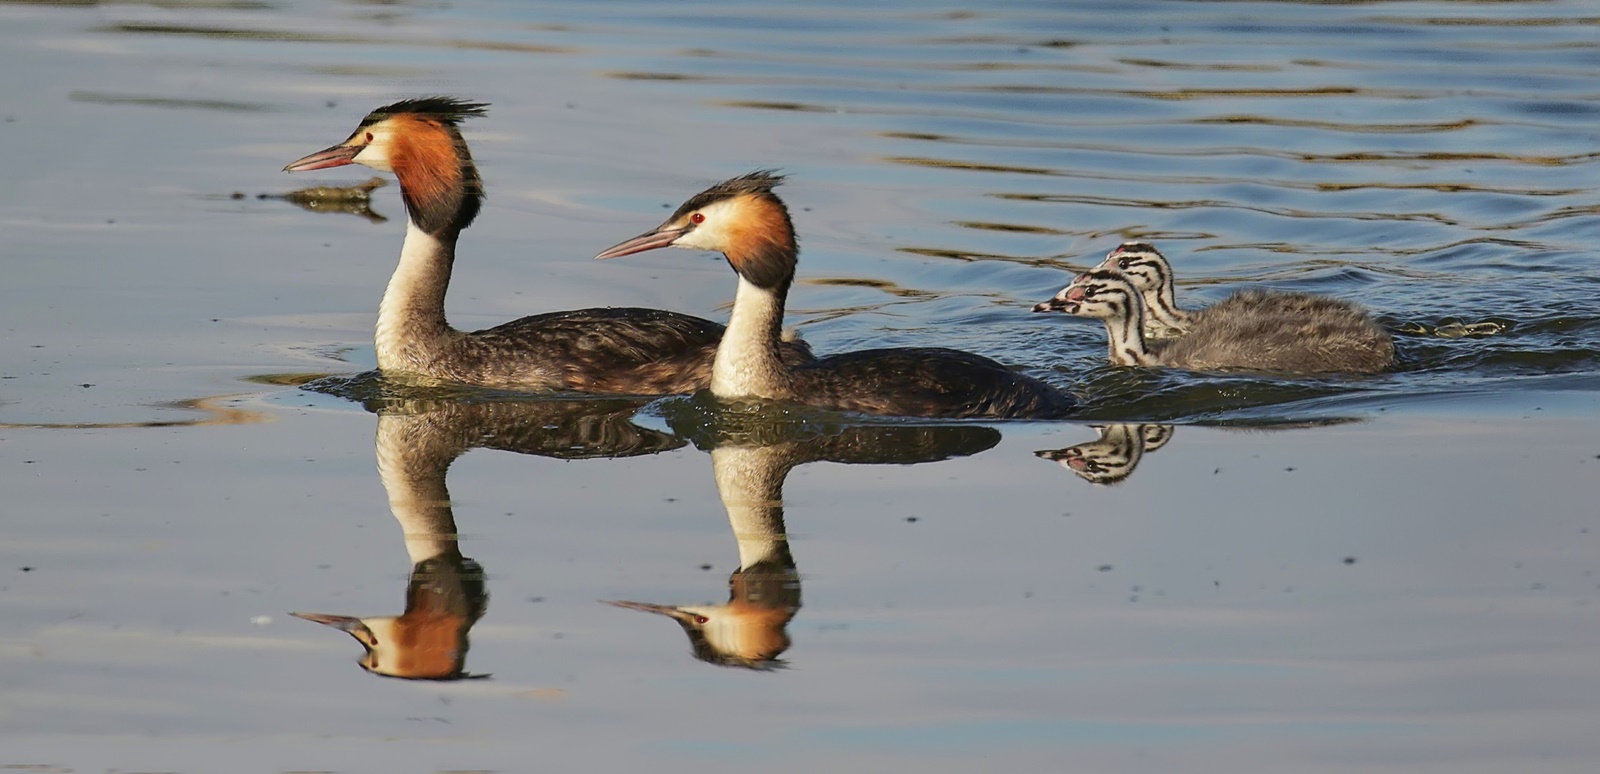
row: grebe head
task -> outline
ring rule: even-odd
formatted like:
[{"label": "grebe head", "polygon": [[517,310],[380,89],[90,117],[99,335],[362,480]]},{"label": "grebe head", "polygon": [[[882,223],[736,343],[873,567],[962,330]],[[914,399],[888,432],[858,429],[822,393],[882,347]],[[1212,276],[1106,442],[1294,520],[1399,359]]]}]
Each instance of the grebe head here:
[{"label": "grebe head", "polygon": [[463,644],[463,625],[470,628],[471,622],[451,619],[419,618],[415,616],[359,618],[339,615],[293,612],[292,616],[322,624],[348,633],[366,649],[359,663],[364,670],[381,676],[417,680],[457,680],[476,676],[464,671],[465,648]]},{"label": "grebe head", "polygon": [[482,182],[458,126],[464,119],[486,115],[487,103],[470,102],[450,97],[431,97],[405,100],[369,112],[349,138],[343,142],[294,161],[284,168],[288,172],[316,170],[356,164],[396,174],[409,212],[416,223],[431,233],[451,227],[458,231],[467,227],[476,215],[482,195]]},{"label": "grebe head", "polygon": [[1136,289],[1142,292],[1156,290],[1173,281],[1170,263],[1151,243],[1128,241],[1112,250],[1096,268],[1114,270],[1123,274]]},{"label": "grebe head", "polygon": [[1114,270],[1096,269],[1077,276],[1075,280],[1049,300],[1035,305],[1032,312],[1062,312],[1078,316],[1100,319],[1114,319],[1131,316],[1131,307],[1138,302],[1139,293],[1128,280]]},{"label": "grebe head", "polygon": [[783,181],[784,177],[771,170],[759,170],[719,183],[692,197],[656,229],[611,247],[597,255],[598,259],[615,258],[668,246],[721,252],[739,275],[759,287],[770,288],[786,287],[793,277],[798,250],[792,223],[787,208],[771,190]]}]

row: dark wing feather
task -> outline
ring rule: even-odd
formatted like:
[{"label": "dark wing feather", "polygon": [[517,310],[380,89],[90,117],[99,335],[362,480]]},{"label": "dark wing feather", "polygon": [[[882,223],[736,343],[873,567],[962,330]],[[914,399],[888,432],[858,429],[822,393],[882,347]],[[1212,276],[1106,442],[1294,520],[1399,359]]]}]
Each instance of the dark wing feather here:
[{"label": "dark wing feather", "polygon": [[1058,418],[1071,414],[1078,404],[1073,396],[1031,377],[1010,370],[996,361],[963,351],[940,348],[899,348],[857,351],[823,358],[794,372],[799,402],[850,411],[919,417]]},{"label": "dark wing feather", "polygon": [[[709,386],[711,365],[725,326],[697,317],[663,310],[639,308],[590,308],[530,316],[467,335],[464,361],[480,377],[460,380],[484,385],[616,394],[655,395],[692,393]],[[799,341],[781,346],[786,363],[801,364],[813,360],[808,346]],[[533,350],[541,355],[532,363],[524,355]]]}]

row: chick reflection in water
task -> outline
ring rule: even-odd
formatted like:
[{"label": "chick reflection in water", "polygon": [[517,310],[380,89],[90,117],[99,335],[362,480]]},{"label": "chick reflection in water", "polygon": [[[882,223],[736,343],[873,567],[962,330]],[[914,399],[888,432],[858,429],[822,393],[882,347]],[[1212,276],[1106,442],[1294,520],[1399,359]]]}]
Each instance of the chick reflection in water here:
[{"label": "chick reflection in water", "polygon": [[431,680],[454,680],[486,676],[467,673],[468,631],[487,610],[488,594],[482,567],[461,554],[445,475],[453,461],[470,449],[484,447],[559,458],[634,456],[681,447],[686,443],[669,434],[636,426],[629,421],[641,402],[609,400],[487,402],[391,400],[366,406],[379,414],[376,441],[377,463],[392,513],[400,525],[412,570],[406,593],[406,611],[400,616],[359,617],[300,612],[291,615],[346,631],[366,648],[359,664],[369,672],[388,677]]},{"label": "chick reflection in water", "polygon": [[1095,440],[1055,450],[1045,450],[1034,452],[1039,457],[1057,462],[1064,468],[1090,483],[1105,485],[1120,483],[1132,474],[1144,455],[1158,450],[1171,439],[1174,429],[1172,425],[1160,424],[1111,424],[1098,427],[1099,437]]},{"label": "chick reflection in water", "polygon": [[607,602],[618,607],[668,616],[678,622],[689,639],[694,658],[716,665],[762,670],[785,666],[781,656],[791,645],[787,627],[801,607],[801,581],[786,533],[782,498],[785,479],[794,467],[816,460],[851,464],[913,464],[976,454],[997,444],[1001,435],[996,429],[978,426],[862,426],[825,428],[793,427],[752,432],[710,430],[694,437],[698,446],[709,446],[714,478],[738,547],[739,566],[730,577],[727,603],[677,606],[625,601]]}]

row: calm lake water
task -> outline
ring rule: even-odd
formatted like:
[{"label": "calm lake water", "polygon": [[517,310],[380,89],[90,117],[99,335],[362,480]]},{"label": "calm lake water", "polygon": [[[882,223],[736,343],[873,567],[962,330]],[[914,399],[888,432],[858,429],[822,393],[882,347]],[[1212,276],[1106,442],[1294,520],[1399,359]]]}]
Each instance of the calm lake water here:
[{"label": "calm lake water", "polygon": [[[0,770],[93,771],[923,770],[1421,772],[1592,771],[1600,755],[1600,467],[1600,16],[1592,2],[691,4],[200,0],[156,3],[0,2],[0,485]],[[305,186],[361,184],[365,169],[281,175],[284,163],[343,139],[372,107],[431,93],[493,102],[466,130],[490,197],[462,244],[449,305],[454,324],[472,329],[555,308],[634,304],[723,317],[735,282],[720,258],[673,250],[600,264],[594,252],[645,230],[710,181],[779,166],[804,249],[789,318],[819,351],[932,343],[982,352],[1084,395],[1082,422],[939,425],[781,412],[726,416],[697,401],[552,400],[483,392],[411,394],[372,378],[371,326],[406,220],[392,178],[361,212],[303,209],[282,196]],[[1152,239],[1172,258],[1189,306],[1259,283],[1362,301],[1398,334],[1398,367],[1371,379],[1287,380],[1109,369],[1098,323],[1026,312],[1124,239]],[[378,638],[370,652],[339,627]]]}]

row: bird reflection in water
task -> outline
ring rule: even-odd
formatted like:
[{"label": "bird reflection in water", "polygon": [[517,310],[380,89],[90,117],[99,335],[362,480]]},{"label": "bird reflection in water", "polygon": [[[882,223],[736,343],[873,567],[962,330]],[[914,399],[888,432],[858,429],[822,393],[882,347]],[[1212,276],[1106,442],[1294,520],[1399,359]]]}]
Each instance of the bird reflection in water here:
[{"label": "bird reflection in water", "polygon": [[1060,449],[1036,451],[1036,456],[1054,461],[1081,478],[1093,484],[1106,485],[1118,484],[1131,475],[1145,454],[1158,450],[1170,440],[1175,428],[1169,424],[1110,424],[1094,428],[1100,433],[1098,439]]},{"label": "bird reflection in water", "polygon": [[808,462],[829,461],[847,464],[913,464],[971,455],[993,447],[1001,438],[995,428],[971,425],[953,426],[770,424],[758,427],[725,413],[716,424],[689,429],[669,415],[673,428],[710,452],[714,478],[738,548],[739,566],[729,577],[729,600],[722,604],[668,605],[626,601],[607,602],[618,607],[663,615],[675,619],[689,638],[693,657],[713,665],[765,670],[786,666],[780,657],[792,644],[786,628],[801,607],[801,580],[785,530],[782,487],[791,469]]},{"label": "bird reflection in water", "polygon": [[401,616],[357,617],[316,613],[290,614],[345,631],[362,644],[366,652],[359,662],[366,671],[388,677],[430,680],[455,680],[486,676],[467,672],[468,632],[487,609],[488,595],[483,568],[461,554],[445,475],[453,461],[470,449],[483,447],[565,459],[634,456],[678,448],[686,444],[670,434],[636,426],[630,420],[643,401],[615,400],[465,401],[396,398],[394,385],[388,384],[385,397],[367,400],[366,407],[378,414],[375,456],[392,513],[400,525],[412,570],[406,592],[406,608]]},{"label": "bird reflection in water", "polygon": [[[284,200],[309,211],[358,215],[374,223],[386,223],[388,218],[371,210],[370,194],[374,190],[387,184],[382,178],[374,177],[363,183],[347,186],[316,186],[278,194],[258,194],[257,198],[263,200]],[[243,194],[235,194],[235,198],[240,198]]]}]

